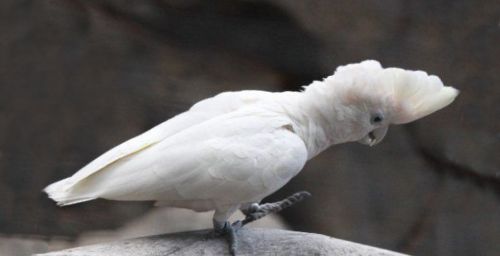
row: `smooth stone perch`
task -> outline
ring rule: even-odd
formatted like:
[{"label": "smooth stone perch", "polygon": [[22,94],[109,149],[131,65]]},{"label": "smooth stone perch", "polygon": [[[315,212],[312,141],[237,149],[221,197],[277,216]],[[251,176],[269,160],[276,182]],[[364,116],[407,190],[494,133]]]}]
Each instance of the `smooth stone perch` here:
[{"label": "smooth stone perch", "polygon": [[[316,234],[282,230],[270,229],[245,228],[240,230],[241,235],[239,241],[238,255],[283,255],[292,256],[315,255],[356,256],[401,256],[406,255],[369,246]],[[43,256],[137,256],[176,255],[203,255],[210,256],[229,255],[226,241],[221,237],[214,237],[211,230],[203,230],[131,239],[70,249],[38,255]]]}]

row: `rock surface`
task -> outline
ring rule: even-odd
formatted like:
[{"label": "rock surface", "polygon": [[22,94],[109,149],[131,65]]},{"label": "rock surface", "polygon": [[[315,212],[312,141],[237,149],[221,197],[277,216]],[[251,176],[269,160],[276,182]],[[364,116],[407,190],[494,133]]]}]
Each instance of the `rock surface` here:
[{"label": "rock surface", "polygon": [[[403,255],[398,253],[333,238],[322,235],[308,233],[267,229],[254,229],[244,228],[238,232],[239,250],[237,255],[287,255],[291,256],[314,255],[358,256],[365,255],[392,256]],[[229,255],[227,241],[222,237],[214,237],[211,230],[205,230],[146,237],[69,249],[61,251],[38,255],[49,256],[142,256],[165,255]]]}]

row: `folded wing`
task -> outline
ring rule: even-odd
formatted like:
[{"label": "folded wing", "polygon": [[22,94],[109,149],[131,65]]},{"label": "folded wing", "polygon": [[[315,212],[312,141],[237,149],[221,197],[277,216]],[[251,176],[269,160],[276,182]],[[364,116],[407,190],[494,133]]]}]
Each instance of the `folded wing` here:
[{"label": "folded wing", "polygon": [[67,195],[68,190],[87,177],[97,172],[123,158],[130,156],[147,148],[187,128],[201,123],[220,115],[234,111],[244,106],[258,102],[263,99],[270,97],[271,93],[260,91],[241,91],[237,92],[226,92],[204,100],[197,103],[191,109],[168,120],[162,123],[140,135],[122,143],[106,152],[85,166],[72,176],[52,184],[44,189],[47,194],[61,205],[77,203],[93,199],[94,198],[81,198],[77,200],[68,201],[64,199]]},{"label": "folded wing", "polygon": [[[56,200],[63,205],[99,198],[119,200],[156,200],[160,201],[205,200],[216,197],[222,200],[230,198],[245,198],[275,186],[284,182],[276,173],[295,171],[298,157],[290,158],[292,151],[299,151],[306,155],[303,143],[297,136],[282,127],[290,125],[290,120],[277,114],[252,108],[247,108],[242,110],[230,112],[185,129],[131,154],[125,156],[103,167],[98,171],[79,179],[65,190]],[[237,189],[245,184],[250,184],[246,190]],[[238,197],[230,193],[233,190],[241,193]],[[289,174],[281,174],[289,180]],[[289,161],[282,166],[278,163]],[[291,164],[295,168],[284,167]],[[267,175],[274,175],[267,178],[262,178]],[[78,173],[71,178],[78,177]]]}]

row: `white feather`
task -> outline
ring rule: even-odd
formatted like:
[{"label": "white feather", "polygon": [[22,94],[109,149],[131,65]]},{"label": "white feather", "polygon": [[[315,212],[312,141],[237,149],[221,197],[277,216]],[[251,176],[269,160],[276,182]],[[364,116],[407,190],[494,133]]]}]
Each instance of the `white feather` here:
[{"label": "white feather", "polygon": [[[304,141],[284,127],[291,124],[289,119],[254,108],[247,108],[217,117],[197,125],[192,126],[149,147],[141,150],[140,154],[133,154],[116,161],[69,188],[66,201],[78,202],[83,199],[100,198],[119,200],[143,200],[172,201],[172,205],[179,204],[179,201],[212,201],[217,197],[217,204],[225,204],[259,200],[282,186],[302,168],[307,158]],[[215,207],[215,203],[207,205]]]},{"label": "white feather", "polygon": [[[384,68],[376,61],[366,61],[339,67],[335,74],[321,81],[315,81],[302,92],[275,93],[256,91],[226,92],[197,103],[189,110],[110,150],[87,165],[70,177],[50,185],[44,191],[62,206],[100,198],[119,200],[156,200],[158,205],[185,207],[200,211],[217,209],[219,219],[224,220],[242,204],[257,202],[282,186],[301,170],[305,162],[332,145],[352,141],[360,141],[373,131],[383,138],[389,124],[410,122],[440,109],[452,102],[458,92],[453,88],[444,86],[439,78],[420,71],[410,71],[394,68]],[[386,119],[375,127],[370,121],[370,115],[381,112]]]},{"label": "white feather", "polygon": [[397,105],[398,110],[397,115],[394,116],[393,123],[398,124],[408,123],[426,116],[450,104],[455,99],[459,92],[454,87],[445,86],[437,76],[428,74],[422,71],[410,71],[397,68],[387,68],[379,76],[379,81],[383,81],[388,89],[393,91],[393,98]]},{"label": "white feather", "polygon": [[111,149],[82,168],[71,177],[52,184],[44,189],[51,199],[55,200],[61,205],[68,205],[90,200],[97,198],[95,197],[78,195],[75,193],[70,193],[72,189],[77,183],[99,171],[111,164],[125,157],[130,156],[147,148],[189,127],[203,122],[219,115],[233,111],[243,106],[257,102],[262,98],[269,97],[270,92],[254,91],[241,91],[233,93],[226,92],[199,102],[193,106],[190,110],[174,117],[160,124],[146,132],[123,143]]}]

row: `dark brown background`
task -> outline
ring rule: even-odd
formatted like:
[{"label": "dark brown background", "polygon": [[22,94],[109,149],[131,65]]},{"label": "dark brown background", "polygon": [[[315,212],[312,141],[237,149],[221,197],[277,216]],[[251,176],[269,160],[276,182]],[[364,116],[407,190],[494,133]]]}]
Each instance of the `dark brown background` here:
[{"label": "dark brown background", "polygon": [[84,231],[115,228],[147,211],[151,204],[100,201],[59,209],[39,191],[49,183],[70,175],[107,149],[188,108],[192,103],[225,90],[260,89],[277,91],[298,89],[302,85],[331,74],[336,66],[369,58],[378,59],[383,65],[423,70],[439,75],[445,83],[460,88],[461,94],[453,105],[414,124],[392,128],[384,142],[373,148],[355,144],[336,146],[313,160],[300,175],[273,197],[277,198],[298,190],[310,190],[315,197],[283,213],[288,223],[298,230],[315,232],[403,252],[422,255],[494,255],[500,251],[500,75],[500,4],[496,1],[285,1],[190,1],[171,0],[141,1],[107,0],[100,1],[56,0],[33,1],[3,0],[0,6],[0,234],[14,234],[74,237]]}]

